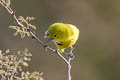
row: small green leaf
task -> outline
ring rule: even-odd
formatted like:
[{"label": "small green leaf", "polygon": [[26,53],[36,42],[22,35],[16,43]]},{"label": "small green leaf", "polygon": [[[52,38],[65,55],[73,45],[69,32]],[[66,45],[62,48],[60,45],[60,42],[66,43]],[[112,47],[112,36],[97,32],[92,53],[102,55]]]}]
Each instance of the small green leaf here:
[{"label": "small green leaf", "polygon": [[27,15],[26,19],[27,21],[31,21],[35,19],[34,17],[28,17]]},{"label": "small green leaf", "polygon": [[21,31],[20,34],[22,39],[23,38],[25,37],[25,32]]},{"label": "small green leaf", "polygon": [[10,6],[11,2],[11,0],[1,0],[8,6],[6,7]]},{"label": "small green leaf", "polygon": [[29,26],[35,30],[37,29],[35,25],[29,24]]},{"label": "small green leaf", "polygon": [[13,32],[13,36],[17,36],[19,33],[17,30],[14,34]]},{"label": "small green leaf", "polygon": [[24,67],[28,67],[28,63],[24,62],[22,64]]},{"label": "small green leaf", "polygon": [[6,53],[10,53],[10,49],[8,49],[7,48]]},{"label": "small green leaf", "polygon": [[15,30],[20,29],[20,27],[19,26],[15,26],[12,25],[8,27]]}]

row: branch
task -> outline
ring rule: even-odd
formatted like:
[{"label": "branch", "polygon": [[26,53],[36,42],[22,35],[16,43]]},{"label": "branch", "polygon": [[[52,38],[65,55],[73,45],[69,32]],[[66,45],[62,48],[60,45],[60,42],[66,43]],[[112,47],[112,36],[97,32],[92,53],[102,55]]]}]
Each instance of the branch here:
[{"label": "branch", "polygon": [[71,69],[71,65],[70,62],[72,59],[68,57],[68,59],[65,58],[59,51],[54,49],[50,47],[38,38],[30,28],[30,26],[29,26],[27,21],[25,21],[26,25],[26,26],[17,18],[15,12],[11,9],[10,4],[8,6],[7,3],[6,4],[5,0],[0,0],[0,3],[7,12],[11,15],[12,15],[13,18],[16,22],[19,27],[24,29],[29,32],[29,33],[32,37],[33,38],[35,39],[42,45],[47,49],[48,49],[56,53],[57,53],[58,56],[66,63],[67,67],[67,80],[71,80],[71,73],[70,75],[71,71],[70,73]]}]

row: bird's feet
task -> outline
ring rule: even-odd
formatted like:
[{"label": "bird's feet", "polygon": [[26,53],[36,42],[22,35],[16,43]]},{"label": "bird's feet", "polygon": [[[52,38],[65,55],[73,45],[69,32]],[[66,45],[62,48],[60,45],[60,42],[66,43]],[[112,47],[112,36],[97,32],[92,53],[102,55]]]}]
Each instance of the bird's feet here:
[{"label": "bird's feet", "polygon": [[69,58],[74,59],[75,55],[74,57],[73,50],[75,48],[71,47],[71,49],[69,53],[62,52],[64,53],[62,54],[64,54]]},{"label": "bird's feet", "polygon": [[74,57],[75,57],[73,53],[68,53],[67,56],[72,59],[74,59]]}]

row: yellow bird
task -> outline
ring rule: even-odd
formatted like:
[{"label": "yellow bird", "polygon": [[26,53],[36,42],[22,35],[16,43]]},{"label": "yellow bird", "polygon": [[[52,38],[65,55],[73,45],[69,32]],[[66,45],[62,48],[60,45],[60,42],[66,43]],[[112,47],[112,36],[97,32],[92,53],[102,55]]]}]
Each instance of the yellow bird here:
[{"label": "yellow bird", "polygon": [[51,25],[50,26],[48,29],[49,30],[45,32],[45,36],[48,36],[49,38],[48,42],[49,41],[52,40],[55,44],[56,45],[59,52],[62,53],[64,52],[64,49],[71,47],[75,44],[79,37],[80,31],[77,27],[71,24],[59,23],[55,23]]}]

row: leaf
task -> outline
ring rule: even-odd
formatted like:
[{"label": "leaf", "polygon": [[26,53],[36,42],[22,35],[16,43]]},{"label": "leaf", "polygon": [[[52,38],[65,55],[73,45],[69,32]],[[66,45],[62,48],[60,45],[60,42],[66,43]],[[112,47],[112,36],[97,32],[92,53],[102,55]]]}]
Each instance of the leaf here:
[{"label": "leaf", "polygon": [[13,32],[13,36],[17,36],[19,33],[22,39],[23,38],[25,37],[25,34],[27,34],[27,36],[30,36],[30,33],[24,30],[26,29],[22,28],[22,31],[19,26],[10,26],[8,27],[17,31],[14,33]]},{"label": "leaf", "polygon": [[6,1],[6,5],[9,6],[10,6],[11,2],[11,0],[4,0]]},{"label": "leaf", "polygon": [[26,34],[29,38],[30,34],[29,31],[28,33],[27,31]]},{"label": "leaf", "polygon": [[27,15],[26,19],[27,21],[31,21],[35,19],[34,17],[28,17]]},{"label": "leaf", "polygon": [[15,30],[20,29],[20,27],[18,26],[12,26],[14,25],[8,27]]},{"label": "leaf", "polygon": [[21,36],[21,38],[24,38],[25,36],[25,32],[21,31],[22,32],[19,32]]},{"label": "leaf", "polygon": [[13,33],[13,36],[17,36],[19,33],[16,31],[17,32]]},{"label": "leaf", "polygon": [[35,25],[29,24],[29,26],[35,30],[37,29]]},{"label": "leaf", "polygon": [[1,49],[0,52],[0,61],[3,57],[3,55]]},{"label": "leaf", "polygon": [[8,49],[7,48],[6,53],[10,53],[10,49]]},{"label": "leaf", "polygon": [[28,67],[28,63],[24,62],[22,64],[24,67]]},{"label": "leaf", "polygon": [[26,22],[26,21],[23,16],[19,16],[18,19],[20,22]]},{"label": "leaf", "polygon": [[6,7],[10,6],[11,2],[11,0],[1,0],[8,6]]}]

